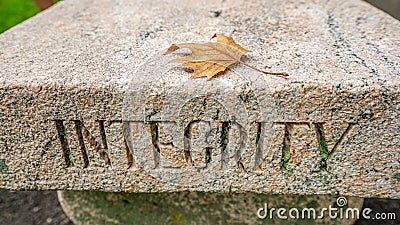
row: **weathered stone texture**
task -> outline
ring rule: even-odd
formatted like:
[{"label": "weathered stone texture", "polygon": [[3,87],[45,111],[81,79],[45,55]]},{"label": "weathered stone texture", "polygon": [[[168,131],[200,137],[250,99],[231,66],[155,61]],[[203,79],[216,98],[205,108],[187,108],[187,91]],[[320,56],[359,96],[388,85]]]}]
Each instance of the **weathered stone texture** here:
[{"label": "weathered stone texture", "polygon": [[[1,35],[0,42],[0,187],[10,189],[60,189],[145,192],[195,190],[200,191],[317,194],[329,193],[363,197],[383,197],[400,198],[400,22],[361,1],[157,1],[121,1],[101,0],[96,2],[71,0],[63,2]],[[171,43],[207,41],[215,32],[232,36],[238,43],[252,51],[243,60],[263,70],[289,72],[289,79],[267,76],[238,65],[223,76],[210,80],[189,78],[190,72],[179,65],[166,63],[177,54],[166,56],[162,54]]]}]

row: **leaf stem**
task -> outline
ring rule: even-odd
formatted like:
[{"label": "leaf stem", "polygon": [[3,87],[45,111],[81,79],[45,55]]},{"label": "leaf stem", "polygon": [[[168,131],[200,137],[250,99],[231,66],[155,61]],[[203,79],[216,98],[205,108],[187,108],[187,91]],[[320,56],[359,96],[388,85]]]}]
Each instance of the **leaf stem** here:
[{"label": "leaf stem", "polygon": [[269,72],[261,70],[245,63],[241,61],[238,62],[256,71],[269,75],[281,76],[285,77],[290,76],[285,72]]}]

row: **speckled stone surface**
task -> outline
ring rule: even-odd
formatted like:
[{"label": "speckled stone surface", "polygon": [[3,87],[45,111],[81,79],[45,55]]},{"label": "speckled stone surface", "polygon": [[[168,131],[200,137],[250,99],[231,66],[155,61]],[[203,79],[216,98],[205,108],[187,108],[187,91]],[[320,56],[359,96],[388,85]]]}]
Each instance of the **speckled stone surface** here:
[{"label": "speckled stone surface", "polygon": [[[0,35],[0,187],[15,190],[30,189],[94,190],[120,192],[204,191],[300,194],[337,194],[351,196],[400,198],[400,45],[400,22],[361,1],[165,1],[113,1],[101,0],[96,2],[69,0],[60,3],[39,15]],[[289,79],[267,76],[238,65],[226,74],[215,79],[189,79],[190,71],[176,64],[167,64],[168,60],[186,52],[179,52],[166,56],[162,54],[172,43],[208,41],[215,32],[231,36],[242,46],[252,51],[243,58],[247,63],[264,70],[289,72]]]}]

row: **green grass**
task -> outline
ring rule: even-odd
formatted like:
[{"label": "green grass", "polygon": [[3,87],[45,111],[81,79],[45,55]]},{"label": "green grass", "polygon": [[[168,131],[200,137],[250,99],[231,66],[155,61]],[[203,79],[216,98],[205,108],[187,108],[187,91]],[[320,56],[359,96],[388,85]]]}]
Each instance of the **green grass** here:
[{"label": "green grass", "polygon": [[[40,11],[36,6],[32,0],[0,0],[0,33],[1,33],[16,25],[33,16],[40,12]],[[59,2],[59,0],[54,0],[55,3]]]},{"label": "green grass", "polygon": [[39,12],[39,9],[37,8],[32,0],[0,0],[0,33],[4,32],[6,30],[27,19],[33,16]]}]

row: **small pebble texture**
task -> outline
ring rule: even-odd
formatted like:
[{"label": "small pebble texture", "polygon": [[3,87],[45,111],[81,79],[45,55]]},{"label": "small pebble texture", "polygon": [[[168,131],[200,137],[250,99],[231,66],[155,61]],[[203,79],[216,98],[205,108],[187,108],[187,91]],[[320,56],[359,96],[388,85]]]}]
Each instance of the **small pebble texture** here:
[{"label": "small pebble texture", "polygon": [[[14,192],[4,190],[0,190],[0,224],[25,225],[53,224],[56,225],[74,225],[66,217],[61,208],[58,202],[56,192],[52,191],[32,191],[28,192],[24,191]],[[375,199],[366,199],[363,206],[375,209],[381,209],[382,212],[388,212],[392,209],[400,209],[400,200]],[[395,0],[389,1],[378,1],[372,0],[368,2],[377,3],[379,7],[388,12],[392,12],[395,17],[400,18],[400,6],[399,2]],[[400,224],[400,220],[383,222],[381,221],[359,220],[354,224],[359,225],[372,225],[391,224],[395,225]]]},{"label": "small pebble texture", "polygon": [[[364,197],[400,198],[400,134],[400,77],[399,21],[360,0],[308,1],[185,1],[175,5],[169,1],[107,1],[70,0],[61,2],[50,9],[2,34],[0,40],[0,187],[13,190],[91,190],[133,192],[196,191],[320,194],[337,194]],[[177,65],[159,63],[154,59],[169,59],[161,54],[172,42],[207,41],[215,33],[223,33],[232,37],[240,44],[252,50],[244,60],[253,66],[272,71],[284,71],[290,74],[289,79],[267,76],[238,65],[230,72],[216,79],[189,79],[190,72]],[[204,162],[203,152],[198,149],[191,149],[195,166],[182,159],[183,132],[179,132],[190,119],[202,118],[200,114],[192,114],[193,109],[227,119],[242,115],[249,135],[247,149],[240,149],[242,137],[237,125],[224,134],[231,142],[218,145],[218,138],[211,138],[210,143],[218,147],[209,154],[211,162]],[[159,168],[153,169],[157,161],[148,125],[129,124],[130,136],[123,135],[120,124],[109,121],[119,121],[125,118],[176,119],[179,126],[159,125],[160,141],[166,141],[160,152]],[[83,120],[99,144],[103,142],[96,120],[104,120],[111,164],[107,164],[94,146],[86,142],[88,165],[83,155],[76,120]],[[129,150],[136,164],[129,169],[123,138],[129,137],[134,144]],[[67,137],[71,153],[64,152],[66,145],[60,144],[60,137]],[[218,110],[211,98],[223,103],[227,110]],[[259,130],[255,129],[256,121],[265,122],[265,127]],[[201,123],[192,133],[204,133]],[[202,111],[200,103],[210,107]],[[62,119],[65,131],[59,127]],[[194,146],[211,147],[199,144]]]},{"label": "small pebble texture", "polygon": [[57,193],[54,191],[25,191],[13,192],[5,190],[0,190],[0,224],[3,225],[73,225],[61,207],[57,197]]}]

